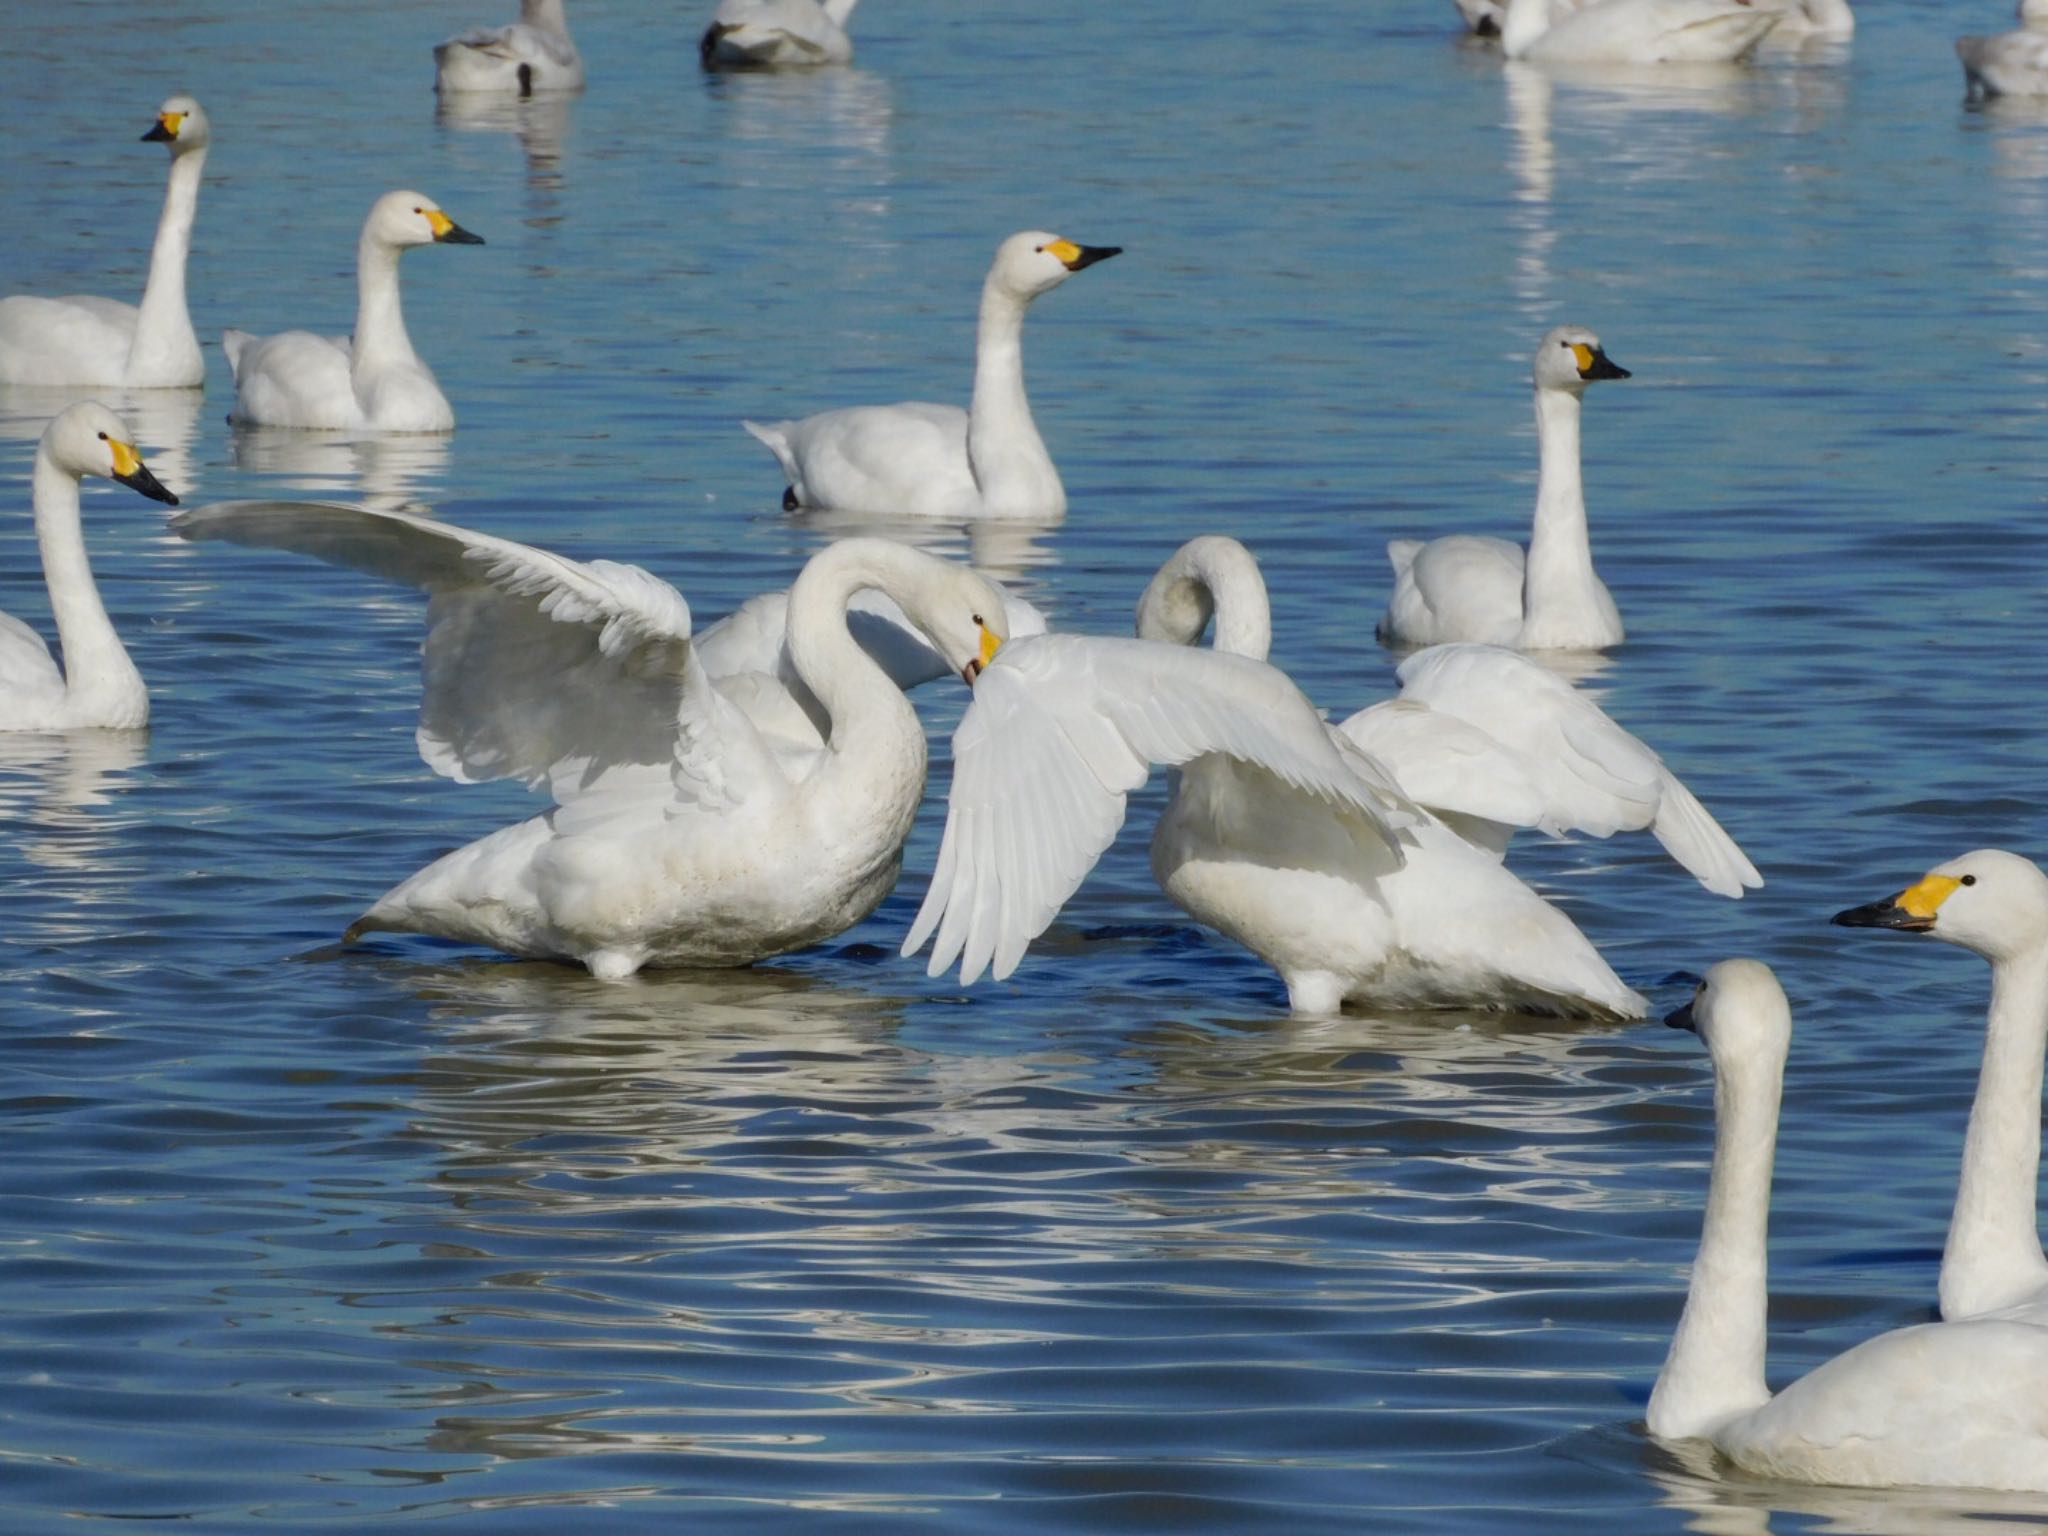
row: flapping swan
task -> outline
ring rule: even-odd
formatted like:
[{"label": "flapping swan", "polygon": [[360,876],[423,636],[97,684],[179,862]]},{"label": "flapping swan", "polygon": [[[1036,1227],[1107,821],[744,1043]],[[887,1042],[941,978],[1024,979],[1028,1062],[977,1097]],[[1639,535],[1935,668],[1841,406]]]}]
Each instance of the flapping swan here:
[{"label": "flapping swan", "polygon": [[776,424],[742,423],[777,457],[789,481],[783,506],[912,516],[1058,518],[1067,508],[1063,485],[1032,419],[1025,391],[1021,346],[1022,323],[1032,301],[1083,269],[1120,253],[1121,247],[1086,247],[1039,230],[1009,236],[999,248],[982,292],[973,396],[969,409],[921,402],[839,409]]},{"label": "flapping swan", "polygon": [[183,514],[173,524],[185,535],[295,550],[417,586],[430,593],[418,745],[429,767],[462,783],[511,777],[552,794],[556,808],[445,855],[380,898],[348,932],[407,931],[486,945],[518,955],[578,961],[603,980],[623,978],[646,966],[736,966],[838,935],[873,910],[893,886],[924,783],[925,736],[910,703],[850,634],[847,606],[863,590],[887,593],[944,657],[947,670],[972,679],[1007,636],[1001,593],[974,572],[888,541],[855,538],[831,546],[808,562],[788,595],[786,640],[790,665],[824,723],[821,733],[776,679],[753,672],[712,680],[693,644],[689,608],[674,588],[639,567],[607,561],[580,562],[412,514],[308,503],[226,503]]},{"label": "flapping swan", "polygon": [[1550,0],[1506,0],[1501,29],[1503,51],[1508,58],[1555,64],[1732,63],[1751,51],[1780,20],[1783,13],[1743,0],[1601,0],[1567,14],[1552,13]]},{"label": "flapping swan", "polygon": [[61,412],[42,434],[33,467],[32,500],[46,583],[65,662],[61,671],[39,634],[19,620],[0,612],[0,731],[58,731],[79,728],[135,728],[147,723],[149,708],[145,686],[112,625],[91,573],[81,525],[80,480],[88,474],[114,479],[159,502],[178,503],[145,466],[122,419],[100,404],[84,401]]},{"label": "flapping swan", "polygon": [[101,297],[77,295],[51,299],[19,295],[0,300],[0,383],[45,386],[124,386],[134,388],[178,388],[204,385],[205,367],[186,301],[186,268],[202,173],[210,140],[210,123],[196,100],[185,94],[168,97],[143,140],[167,143],[171,156],[169,180],[140,307]]},{"label": "flapping swan", "polygon": [[580,91],[585,85],[585,66],[569,33],[562,0],[521,0],[520,21],[501,27],[472,29],[435,46],[436,90],[445,93],[490,92],[530,96],[539,91]]},{"label": "flapping swan", "polygon": [[1767,1232],[1772,1169],[1791,1019],[1786,997],[1769,968],[1753,960],[1730,960],[1713,967],[1692,1002],[1666,1022],[1698,1031],[1709,1047],[1715,1072],[1716,1135],[1705,1217],[1684,1312],[1648,1406],[1647,1428],[1662,1440],[1704,1439],[1748,1473],[1789,1481],[1863,1487],[1929,1486],[2048,1491],[2048,1329],[2000,1317],[1924,1324],[1883,1333],[1837,1356],[1773,1395],[1766,1384]]},{"label": "flapping swan", "polygon": [[2048,95],[2048,0],[2023,0],[2018,9],[2021,28],[1998,35],[1961,37],[1954,45],[1966,76],[1967,93],[1975,98],[2003,95],[2035,96]]},{"label": "flapping swan", "polygon": [[722,0],[700,43],[700,59],[705,69],[803,67],[850,62],[854,49],[845,27],[859,0]]},{"label": "flapping swan", "polygon": [[2048,1051],[2048,879],[2036,865],[2011,853],[1982,849],[1943,864],[1897,896],[1839,913],[1833,921],[1844,926],[1888,928],[1927,934],[1973,951],[1992,963],[1992,992],[1980,1081],[1969,1121],[1957,1198],[1939,1275],[1940,1310],[1943,1318],[2019,1317],[2048,1326],[2048,1263],[2039,1240],[2036,1207],[2040,1152],[2044,1053]]},{"label": "flapping swan", "polygon": [[1593,568],[1581,472],[1580,421],[1582,396],[1590,383],[1631,376],[1608,358],[1596,334],[1583,327],[1565,325],[1550,331],[1539,344],[1532,369],[1540,471],[1529,549],[1498,538],[1458,535],[1429,540],[1393,540],[1386,546],[1396,585],[1378,635],[1390,644],[1421,646],[1453,641],[1474,641],[1523,649],[1597,650],[1621,643],[1625,632],[1615,602]]},{"label": "flapping swan", "polygon": [[395,432],[434,432],[452,430],[455,414],[429,368],[414,351],[404,323],[398,280],[398,259],[407,248],[437,243],[482,244],[481,238],[456,225],[433,200],[413,191],[385,193],[373,206],[361,232],[357,255],[359,306],[352,338],[335,338],[298,330],[261,337],[233,329],[224,332],[223,346],[236,379],[237,401],[231,420],[241,423],[308,429],[364,429]]}]

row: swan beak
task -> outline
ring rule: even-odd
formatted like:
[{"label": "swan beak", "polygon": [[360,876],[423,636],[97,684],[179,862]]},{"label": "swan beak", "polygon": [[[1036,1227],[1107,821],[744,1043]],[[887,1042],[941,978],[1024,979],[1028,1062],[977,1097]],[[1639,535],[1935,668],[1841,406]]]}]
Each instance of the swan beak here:
[{"label": "swan beak", "polygon": [[1939,907],[1960,887],[1961,881],[1954,876],[1930,875],[1893,898],[1845,910],[1836,914],[1832,920],[1835,926],[1885,928],[1909,932],[1928,932],[1934,928]]},{"label": "swan beak", "polygon": [[1077,272],[1097,263],[1123,253],[1121,247],[1100,247],[1082,246],[1070,241],[1062,239],[1047,244],[1043,249],[1060,261],[1071,272]]},{"label": "swan beak", "polygon": [[113,479],[156,501],[171,505],[179,505],[179,498],[163,486],[150,471],[132,446],[116,439],[109,438],[108,442],[113,455]]},{"label": "swan beak", "polygon": [[1693,1002],[1689,1002],[1666,1015],[1663,1021],[1667,1026],[1697,1033],[1698,1029]]},{"label": "swan beak", "polygon": [[140,138],[142,142],[174,142],[178,137],[185,114],[168,112],[159,113],[156,124]]},{"label": "swan beak", "polygon": [[433,240],[438,243],[471,244],[481,245],[485,243],[481,237],[464,229],[438,209],[427,211],[426,215],[433,233]]},{"label": "swan beak", "polygon": [[1632,376],[1629,371],[1612,362],[1603,348],[1573,343],[1571,349],[1575,357],[1581,379],[1589,382],[1602,380],[1625,379]]},{"label": "swan beak", "polygon": [[980,627],[980,654],[965,665],[962,670],[963,679],[971,689],[978,677],[994,659],[1004,641],[983,623]]}]

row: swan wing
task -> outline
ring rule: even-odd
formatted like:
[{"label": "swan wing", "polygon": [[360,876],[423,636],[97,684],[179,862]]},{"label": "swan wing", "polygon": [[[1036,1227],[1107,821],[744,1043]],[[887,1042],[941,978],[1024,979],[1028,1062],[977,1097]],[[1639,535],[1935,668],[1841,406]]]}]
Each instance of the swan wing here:
[{"label": "swan wing", "polygon": [[0,613],[0,695],[10,702],[62,698],[65,690],[63,675],[41,635],[26,623],[8,614]]},{"label": "swan wing", "polygon": [[1008,976],[1117,834],[1128,798],[1156,765],[1178,765],[1213,752],[1261,768],[1298,790],[1315,795],[1384,844],[1398,865],[1393,829],[1412,820],[1412,810],[1389,790],[1359,775],[1311,704],[1280,671],[1244,657],[1137,640],[1049,635],[1007,644],[976,681],[973,702],[954,735],[954,769],[948,817],[931,885],[902,949],[908,955],[936,936],[928,972],[939,975],[959,957],[965,985],[991,967],[997,979]]},{"label": "swan wing", "polygon": [[1380,764],[1407,797],[1435,813],[1474,817],[1512,827],[1538,828],[1557,834],[1565,829],[1552,822],[1547,800],[1522,760],[1491,734],[1459,718],[1406,698],[1388,700],[1361,710],[1336,728],[1348,742]]}]

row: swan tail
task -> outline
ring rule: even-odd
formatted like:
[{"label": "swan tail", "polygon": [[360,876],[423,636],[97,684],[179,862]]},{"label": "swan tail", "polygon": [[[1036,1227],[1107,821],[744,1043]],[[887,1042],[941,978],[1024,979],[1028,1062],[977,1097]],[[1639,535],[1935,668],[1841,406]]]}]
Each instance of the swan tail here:
[{"label": "swan tail", "polygon": [[1395,539],[1388,542],[1386,546],[1387,557],[1397,579],[1406,576],[1418,555],[1425,546],[1426,541],[1418,539]]},{"label": "swan tail", "polygon": [[232,374],[238,379],[241,358],[249,343],[254,339],[254,334],[234,329],[227,329],[222,332],[222,346]]},{"label": "swan tail", "polygon": [[787,430],[791,423],[761,423],[744,419],[741,424],[747,432],[769,449],[783,469],[789,483],[784,500],[785,510],[793,510],[801,501],[802,477],[791,446]]},{"label": "swan tail", "polygon": [[1658,809],[1650,830],[1667,852],[1711,893],[1739,899],[1746,888],[1760,888],[1764,882],[1752,862],[1692,793],[1667,771],[1662,779]]}]

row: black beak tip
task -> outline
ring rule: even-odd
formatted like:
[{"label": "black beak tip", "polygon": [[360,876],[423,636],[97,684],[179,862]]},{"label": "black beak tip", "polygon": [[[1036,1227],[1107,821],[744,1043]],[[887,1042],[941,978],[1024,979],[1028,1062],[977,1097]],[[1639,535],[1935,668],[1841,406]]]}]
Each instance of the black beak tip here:
[{"label": "black beak tip", "polygon": [[168,131],[163,123],[158,122],[140,138],[140,142],[173,142],[173,135]]},{"label": "black beak tip", "polygon": [[1106,247],[1084,246],[1079,248],[1080,254],[1069,266],[1069,270],[1076,272],[1124,253],[1122,247]]},{"label": "black beak tip", "polygon": [[482,245],[486,243],[483,238],[460,226],[451,224],[448,230],[436,238],[438,243],[473,245]]},{"label": "black beak tip", "polygon": [[1894,898],[1844,910],[1835,914],[1830,921],[1833,925],[1854,928],[1875,928],[1909,932],[1926,932],[1934,927],[1933,917],[1919,917],[1907,912]]},{"label": "black beak tip", "polygon": [[175,506],[180,504],[177,496],[161,484],[146,467],[138,467],[131,475],[115,475],[116,480],[150,499],[169,505]]},{"label": "black beak tip", "polygon": [[1668,1027],[1685,1030],[1697,1033],[1697,1026],[1692,1003],[1688,1003],[1664,1016],[1663,1022]]}]

